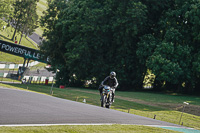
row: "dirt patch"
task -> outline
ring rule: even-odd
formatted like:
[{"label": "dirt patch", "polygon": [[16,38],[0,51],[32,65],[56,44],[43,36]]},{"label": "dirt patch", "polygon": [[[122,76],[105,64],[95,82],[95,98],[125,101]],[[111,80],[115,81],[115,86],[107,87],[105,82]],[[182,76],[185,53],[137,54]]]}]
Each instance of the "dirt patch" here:
[{"label": "dirt patch", "polygon": [[[116,96],[116,98],[124,100],[133,102],[142,104],[156,107],[161,107],[165,109],[175,110],[178,111],[182,112],[183,110],[184,105],[182,104],[166,103],[154,103],[145,101],[138,99],[124,97],[120,96]],[[195,115],[200,116],[200,106],[194,105],[188,105],[186,106],[185,107],[184,112]],[[73,90],[77,90],[77,91],[89,93],[94,94],[99,94],[98,92],[94,92],[78,89],[71,89]],[[70,89],[72,88],[67,88]]]}]

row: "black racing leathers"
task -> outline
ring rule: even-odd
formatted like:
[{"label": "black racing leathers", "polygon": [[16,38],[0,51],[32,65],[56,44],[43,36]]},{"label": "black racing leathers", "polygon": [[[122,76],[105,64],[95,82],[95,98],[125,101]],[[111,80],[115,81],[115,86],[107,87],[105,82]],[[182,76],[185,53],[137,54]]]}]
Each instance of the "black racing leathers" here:
[{"label": "black racing leathers", "polygon": [[106,85],[110,86],[112,88],[117,88],[118,84],[118,82],[116,78],[114,77],[115,78],[110,78],[110,76],[107,77],[102,81],[101,86]]},{"label": "black racing leathers", "polygon": [[115,90],[117,88],[118,84],[118,82],[116,78],[114,77],[115,78],[110,78],[110,76],[109,76],[104,79],[99,87],[100,94],[101,96],[102,90],[104,85],[107,85],[114,89],[113,92],[113,98],[114,100]]}]

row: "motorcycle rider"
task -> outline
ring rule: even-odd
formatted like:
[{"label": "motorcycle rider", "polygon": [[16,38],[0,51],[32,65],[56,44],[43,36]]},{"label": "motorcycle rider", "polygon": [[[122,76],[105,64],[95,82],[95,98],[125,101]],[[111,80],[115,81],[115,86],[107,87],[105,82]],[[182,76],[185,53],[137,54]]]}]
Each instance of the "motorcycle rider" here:
[{"label": "motorcycle rider", "polygon": [[112,98],[112,102],[114,102],[115,92],[116,87],[117,89],[118,83],[116,76],[116,73],[114,71],[110,72],[110,75],[105,78],[100,85],[98,89],[99,89],[100,93],[101,96],[102,90],[104,87],[104,85],[108,85],[109,86],[113,89],[112,94],[113,95]]}]

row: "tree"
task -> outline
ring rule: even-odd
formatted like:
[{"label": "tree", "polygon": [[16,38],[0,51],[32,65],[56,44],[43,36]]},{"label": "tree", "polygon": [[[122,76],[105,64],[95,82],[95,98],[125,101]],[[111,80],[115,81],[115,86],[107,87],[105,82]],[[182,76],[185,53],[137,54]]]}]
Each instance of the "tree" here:
[{"label": "tree", "polygon": [[[114,0],[101,1],[95,0],[89,1],[83,0],[79,1],[70,0],[72,1],[58,3],[54,2],[49,7],[63,5],[63,10],[59,10],[59,8],[49,8],[53,10],[44,17],[42,23],[49,29],[44,34],[49,40],[42,45],[42,50],[46,52],[51,58],[51,64],[63,64],[69,70],[69,77],[75,74],[78,81],[89,80],[95,77],[98,85],[102,79],[112,70],[118,72],[118,78],[121,82],[121,86],[128,88],[135,86],[138,86],[137,81],[142,80],[141,76],[137,76],[137,58],[135,52],[136,48],[137,36],[143,33],[146,20],[146,7],[141,2],[129,1],[112,1]],[[52,21],[52,25],[49,24],[48,18],[57,18]]]},{"label": "tree", "polygon": [[56,69],[59,69],[60,71],[57,75],[56,80],[57,78],[57,84],[64,84],[69,81],[69,70],[67,66],[66,65],[67,60],[64,54],[66,50],[65,46],[60,44],[64,43],[62,41],[62,28],[58,29],[58,15],[60,12],[60,11],[65,9],[67,4],[66,5],[66,0],[54,1],[48,0],[48,8],[44,13],[43,11],[44,15],[45,16],[41,17],[40,22],[41,26],[45,28],[44,31],[43,36],[47,38],[48,41],[43,41],[43,43],[40,48],[44,55],[49,58],[49,65],[50,63],[52,67],[52,71],[56,72]]},{"label": "tree", "polygon": [[1,0],[0,5],[0,19],[1,17],[0,22],[0,28],[2,25],[3,19],[7,20],[8,18],[12,16],[13,10],[12,3],[13,5],[14,0]]},{"label": "tree", "polygon": [[14,10],[14,16],[12,17],[12,21],[11,23],[15,29],[12,39],[13,40],[14,40],[15,35],[17,31],[20,31],[22,35],[25,34],[29,34],[33,32],[37,27],[37,22],[38,16],[36,12],[36,7],[37,3],[36,2],[40,1],[38,0],[28,0],[30,1],[22,0],[15,0],[17,1],[13,4]]},{"label": "tree", "polygon": [[[199,72],[198,57],[199,45],[195,45],[199,43],[199,34],[198,28],[199,21],[198,12],[199,0],[190,1],[186,0],[182,1],[181,0],[177,0],[173,1],[170,7],[162,12],[162,17],[161,15],[156,24],[157,24],[157,28],[153,30],[151,34],[151,38],[143,37],[138,45],[138,49],[137,51],[140,62],[149,69],[156,75],[155,86],[157,85],[160,89],[162,85],[166,89],[170,89],[173,91],[189,92],[195,91],[199,83],[198,72]],[[146,53],[143,56],[142,53]],[[155,45],[155,40],[157,41]]]},{"label": "tree", "polygon": [[26,13],[24,14],[24,18],[27,18],[22,20],[24,21],[22,22],[21,22],[23,26],[20,28],[21,36],[21,40],[20,38],[19,44],[20,44],[23,34],[27,35],[25,36],[32,34],[37,27],[39,26],[37,26],[38,22],[37,24],[38,20],[38,16],[36,12],[36,10],[37,2],[40,0],[31,0],[27,1],[27,2],[25,6],[29,8],[26,9]]},{"label": "tree", "polygon": [[[164,1],[150,0],[131,1],[131,0],[120,1],[108,0],[104,1],[94,0],[89,1],[85,0],[73,0],[63,1],[54,1],[50,2],[46,15],[42,19],[42,24],[46,29],[44,35],[48,39],[40,49],[50,56],[50,63],[54,67],[61,67],[63,73],[67,74],[67,78],[71,77],[78,83],[88,80],[95,79],[97,84],[111,71],[116,71],[120,84],[120,88],[142,88],[142,86],[145,75],[151,72],[155,75],[154,89],[187,92],[198,91],[196,86],[200,85],[199,75],[200,69],[199,56],[199,40],[199,8],[200,4],[199,0],[195,0],[191,1],[187,0],[168,0]],[[60,79],[64,79],[64,75],[60,74]]]}]

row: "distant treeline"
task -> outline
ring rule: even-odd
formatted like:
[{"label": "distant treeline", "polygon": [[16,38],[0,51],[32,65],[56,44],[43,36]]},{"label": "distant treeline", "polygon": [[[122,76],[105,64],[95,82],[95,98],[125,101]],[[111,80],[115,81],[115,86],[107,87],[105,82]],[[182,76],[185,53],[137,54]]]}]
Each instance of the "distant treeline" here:
[{"label": "distant treeline", "polygon": [[142,89],[144,84],[144,76],[148,77],[148,74],[154,75],[152,82],[153,89],[158,90],[166,90],[182,92],[199,92],[200,80],[200,0],[69,0],[49,1],[49,7],[41,19],[41,25],[45,28],[44,35],[48,40],[42,44],[41,50],[50,58],[50,63],[55,71],[57,67],[61,71],[57,73],[57,84],[63,84],[81,86],[87,81],[91,81],[89,85],[97,87],[104,78],[108,75],[110,71],[115,71],[120,84],[119,89],[127,89],[131,90],[138,89]]}]

